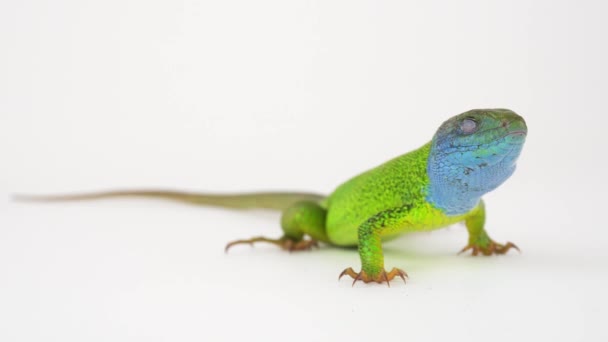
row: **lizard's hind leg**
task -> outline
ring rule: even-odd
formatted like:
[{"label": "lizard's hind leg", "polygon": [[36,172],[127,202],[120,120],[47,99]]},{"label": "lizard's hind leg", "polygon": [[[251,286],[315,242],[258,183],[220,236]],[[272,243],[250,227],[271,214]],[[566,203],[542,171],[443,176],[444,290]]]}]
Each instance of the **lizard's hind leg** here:
[{"label": "lizard's hind leg", "polygon": [[[313,247],[317,247],[317,241],[329,242],[325,228],[326,210],[314,202],[305,201],[296,203],[287,209],[282,213],[281,224],[284,233],[282,237],[277,239],[272,239],[264,237],[255,237],[250,239],[234,241],[226,245],[226,251],[233,246],[239,244],[253,244],[259,242],[263,242],[275,244],[285,250],[292,251],[308,250]],[[305,239],[305,235],[309,235],[310,239]]]}]

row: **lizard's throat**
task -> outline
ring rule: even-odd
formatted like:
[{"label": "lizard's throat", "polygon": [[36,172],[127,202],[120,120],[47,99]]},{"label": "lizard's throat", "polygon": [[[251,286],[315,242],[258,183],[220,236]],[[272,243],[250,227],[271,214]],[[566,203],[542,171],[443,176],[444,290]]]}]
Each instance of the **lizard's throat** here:
[{"label": "lizard's throat", "polygon": [[493,190],[509,178],[515,170],[515,160],[519,153],[519,149],[507,151],[499,160],[491,163],[482,160],[459,153],[441,153],[431,149],[427,166],[427,173],[429,177],[429,185],[427,195],[427,201],[448,215],[452,216],[465,214],[475,208],[483,195]]}]

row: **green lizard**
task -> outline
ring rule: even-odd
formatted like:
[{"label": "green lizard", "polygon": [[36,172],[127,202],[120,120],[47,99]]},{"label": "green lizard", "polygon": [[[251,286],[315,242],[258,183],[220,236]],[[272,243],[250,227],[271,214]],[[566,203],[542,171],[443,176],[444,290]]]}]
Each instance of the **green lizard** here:
[{"label": "green lizard", "polygon": [[284,234],[278,239],[259,237],[231,242],[226,246],[226,250],[237,244],[263,242],[272,243],[291,251],[306,250],[317,245],[317,241],[337,246],[357,246],[363,268],[358,272],[348,267],[339,276],[349,275],[356,281],[388,283],[397,276],[406,281],[407,273],[400,269],[385,270],[382,242],[402,233],[435,230],[464,220],[469,234],[468,244],[461,252],[471,250],[473,255],[505,254],[510,248],[518,248],[512,243],[498,244],[489,237],[484,228],[485,210],[481,197],[504,182],[513,172],[527,134],[527,127],[522,117],[507,109],[476,109],[452,117],[441,125],[431,141],[419,148],[389,161],[346,181],[328,196],[305,193],[256,193],[229,195],[202,194],[185,192],[145,190],[119,191],[67,196],[23,196],[19,199],[41,201],[76,200],[139,196],[163,198],[196,204],[236,208],[265,208],[282,210],[281,226]]}]

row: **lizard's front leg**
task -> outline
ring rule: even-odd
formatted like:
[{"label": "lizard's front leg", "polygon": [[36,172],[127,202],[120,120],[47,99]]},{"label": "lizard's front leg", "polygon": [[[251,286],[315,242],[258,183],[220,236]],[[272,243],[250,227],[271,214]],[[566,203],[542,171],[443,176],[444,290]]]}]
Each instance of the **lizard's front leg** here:
[{"label": "lizard's front leg", "polygon": [[390,286],[389,282],[397,276],[401,277],[405,282],[407,275],[405,271],[394,267],[389,273],[384,269],[384,260],[381,242],[381,238],[384,234],[393,233],[401,229],[407,224],[406,219],[407,214],[410,210],[410,206],[404,206],[381,212],[369,219],[358,228],[358,249],[362,265],[362,270],[357,273],[350,267],[346,269],[340,274],[340,278],[345,275],[349,275],[354,279],[353,284],[360,280],[364,281],[365,283],[374,282],[380,283],[385,282]]},{"label": "lizard's front leg", "polygon": [[519,251],[519,249],[515,244],[508,242],[505,244],[500,244],[493,241],[484,229],[485,221],[485,206],[483,201],[480,201],[478,207],[464,220],[469,234],[469,243],[459,252],[462,253],[471,249],[472,255],[476,256],[480,254],[487,256],[495,254],[503,254],[508,253],[509,249],[513,248]]}]

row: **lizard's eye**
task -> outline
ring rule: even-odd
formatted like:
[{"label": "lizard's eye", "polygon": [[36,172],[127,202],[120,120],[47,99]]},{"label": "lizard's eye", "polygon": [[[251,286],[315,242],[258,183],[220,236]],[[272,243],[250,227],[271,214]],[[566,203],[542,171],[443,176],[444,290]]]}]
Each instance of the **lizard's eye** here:
[{"label": "lizard's eye", "polygon": [[464,134],[471,134],[477,131],[478,126],[477,122],[473,119],[469,118],[467,118],[462,121],[460,126],[461,130]]}]

